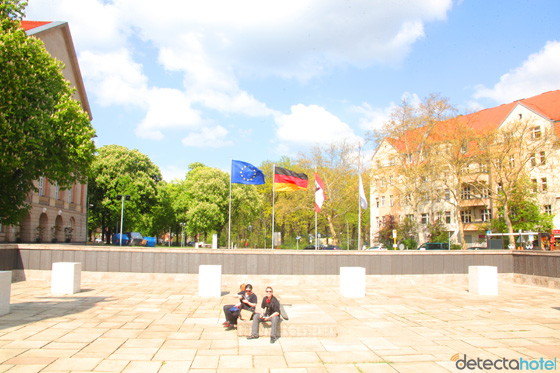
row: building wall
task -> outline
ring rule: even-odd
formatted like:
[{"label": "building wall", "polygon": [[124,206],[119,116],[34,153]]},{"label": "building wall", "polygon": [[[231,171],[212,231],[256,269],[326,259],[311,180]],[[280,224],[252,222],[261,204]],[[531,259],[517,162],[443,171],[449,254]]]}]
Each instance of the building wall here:
[{"label": "building wall", "polygon": [[[399,193],[395,186],[387,185],[388,176],[398,171],[398,166],[391,166],[389,159],[402,156],[385,140],[380,146],[373,158],[373,167],[371,171],[370,202],[371,200],[370,215],[371,226],[370,235],[374,242],[380,227],[375,223],[379,221],[382,227],[383,216],[391,215],[398,216],[401,222],[406,215],[413,214],[418,225],[418,238],[420,243],[428,241],[426,225],[422,223],[422,214],[427,214],[430,221],[434,220],[436,212],[449,212],[451,219],[446,228],[452,233],[451,242],[458,242],[458,235],[460,215],[454,205],[441,198],[437,200],[431,200],[427,203],[421,203],[414,207],[407,205],[396,197]],[[551,213],[555,215],[554,228],[560,232],[560,180],[556,174],[560,161],[560,155],[552,123],[541,115],[532,111],[522,104],[518,104],[503,122],[502,127],[519,120],[528,121],[535,126],[541,126],[543,135],[551,136],[550,145],[542,149],[545,153],[546,162],[541,166],[540,161],[540,153],[536,155],[536,167],[528,167],[530,178],[537,181],[537,198],[542,211],[545,211],[545,206],[549,206]],[[490,199],[479,199],[460,202],[463,209],[468,208],[472,211],[473,223],[463,225],[465,240],[468,246],[475,246],[485,242],[485,237],[480,228],[482,222],[482,209],[491,209]],[[393,207],[389,206],[388,201],[391,195],[395,196],[395,202]],[[381,201],[385,197],[385,206],[378,205],[377,201]],[[543,180],[546,180],[546,190],[543,190]],[[496,185],[489,186],[495,191]],[[381,179],[385,179],[385,183],[380,183]],[[495,208],[491,216],[495,216]],[[433,188],[438,188],[435,182]]]}]

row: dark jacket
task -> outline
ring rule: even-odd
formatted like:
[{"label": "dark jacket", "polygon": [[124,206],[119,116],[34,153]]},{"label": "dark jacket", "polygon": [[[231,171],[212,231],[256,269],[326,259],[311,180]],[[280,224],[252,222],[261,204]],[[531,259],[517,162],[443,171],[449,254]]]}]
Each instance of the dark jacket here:
[{"label": "dark jacket", "polygon": [[270,303],[266,301],[268,301],[268,297],[264,297],[261,304],[261,308],[265,310],[264,315],[265,316],[269,316],[276,312],[280,315],[280,304],[278,300],[275,296],[271,296]]}]

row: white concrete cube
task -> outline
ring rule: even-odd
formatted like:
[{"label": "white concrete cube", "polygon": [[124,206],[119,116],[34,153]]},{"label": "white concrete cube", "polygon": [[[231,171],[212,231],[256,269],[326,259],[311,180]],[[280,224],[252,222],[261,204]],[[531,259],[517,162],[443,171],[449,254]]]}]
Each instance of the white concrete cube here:
[{"label": "white concrete cube", "polygon": [[468,266],[469,280],[469,292],[476,295],[498,295],[498,272],[496,266]]},{"label": "white concrete cube", "polygon": [[81,262],[56,262],[52,264],[51,281],[51,294],[72,294],[80,292],[81,288]]},{"label": "white concrete cube", "polygon": [[199,296],[206,297],[221,297],[221,281],[222,265],[199,265],[198,288],[198,292]]},{"label": "white concrete cube", "polygon": [[365,297],[366,291],[366,269],[363,267],[340,267],[340,293],[345,297]]},{"label": "white concrete cube", "polygon": [[10,313],[10,299],[11,291],[12,271],[0,271],[0,316]]}]

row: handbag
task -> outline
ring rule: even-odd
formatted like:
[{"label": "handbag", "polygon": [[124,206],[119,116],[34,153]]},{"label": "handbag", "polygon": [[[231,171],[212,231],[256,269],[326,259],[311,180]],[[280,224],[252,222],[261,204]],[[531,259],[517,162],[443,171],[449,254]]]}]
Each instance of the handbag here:
[{"label": "handbag", "polygon": [[253,312],[249,310],[245,309],[241,309],[240,314],[240,319],[243,320],[251,320],[252,316],[253,316]]}]

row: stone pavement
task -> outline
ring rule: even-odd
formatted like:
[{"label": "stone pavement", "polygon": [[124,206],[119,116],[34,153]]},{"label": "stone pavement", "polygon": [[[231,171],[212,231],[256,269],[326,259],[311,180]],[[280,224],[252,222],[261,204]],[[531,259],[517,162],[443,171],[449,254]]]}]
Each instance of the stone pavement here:
[{"label": "stone pavement", "polygon": [[[340,297],[338,288],[322,286],[274,286],[276,294],[283,303],[296,305],[317,304],[338,323],[338,337],[281,337],[276,344],[270,344],[268,338],[252,340],[237,336],[235,331],[224,331],[222,306],[231,303],[235,289],[219,298],[201,298],[192,284],[171,284],[159,283],[127,284],[82,282],[82,292],[72,295],[52,296],[49,282],[27,281],[12,284],[11,313],[0,318],[0,372],[275,372],[415,372],[482,371],[457,368],[452,356],[487,359],[560,359],[560,291],[500,282],[500,296],[475,296],[467,291],[467,285],[368,285],[366,298],[352,299]],[[253,284],[260,301],[266,284]]]}]

